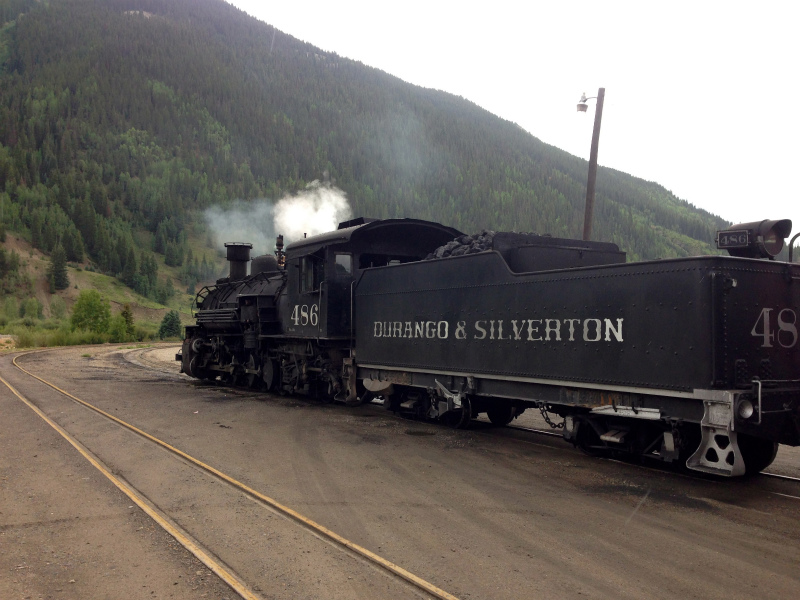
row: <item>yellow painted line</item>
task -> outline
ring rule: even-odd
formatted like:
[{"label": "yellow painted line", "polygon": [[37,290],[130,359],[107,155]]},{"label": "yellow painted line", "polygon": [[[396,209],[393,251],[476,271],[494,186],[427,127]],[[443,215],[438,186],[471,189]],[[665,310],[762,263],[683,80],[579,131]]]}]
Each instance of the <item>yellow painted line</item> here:
[{"label": "yellow painted line", "polygon": [[441,600],[458,600],[458,598],[426,581],[410,572],[357,544],[341,536],[290,508],[242,483],[211,466],[206,464],[161,440],[82,400],[26,370],[17,363],[18,355],[13,360],[13,364],[21,371],[86,407],[157,444],[241,490],[332,541],[367,559],[422,590]]},{"label": "yellow painted line", "polygon": [[105,465],[96,458],[79,442],[13,387],[10,383],[0,376],[0,381],[16,396],[63,437],[96,468],[170,535],[197,558],[245,600],[261,600],[261,597],[252,592],[239,578],[214,559],[182,530],[176,526],[163,514],[133,488],[112,474]]}]

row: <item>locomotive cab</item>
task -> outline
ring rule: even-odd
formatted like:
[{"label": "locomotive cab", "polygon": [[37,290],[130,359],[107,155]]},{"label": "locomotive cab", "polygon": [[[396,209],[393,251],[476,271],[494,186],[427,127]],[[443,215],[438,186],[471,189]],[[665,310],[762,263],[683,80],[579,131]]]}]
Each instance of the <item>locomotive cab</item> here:
[{"label": "locomotive cab", "polygon": [[291,337],[336,340],[350,339],[353,334],[351,327],[353,287],[365,269],[395,265],[421,260],[436,248],[460,235],[457,230],[434,223],[412,219],[379,220],[359,218],[340,224],[337,230],[295,242],[286,247],[286,266],[288,277],[287,292],[282,299],[283,331]]}]

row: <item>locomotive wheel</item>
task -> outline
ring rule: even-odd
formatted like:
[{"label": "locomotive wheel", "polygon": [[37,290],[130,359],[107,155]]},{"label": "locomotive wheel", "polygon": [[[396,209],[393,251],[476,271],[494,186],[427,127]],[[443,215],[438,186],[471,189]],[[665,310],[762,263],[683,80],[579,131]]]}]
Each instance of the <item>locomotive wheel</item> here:
[{"label": "locomotive wheel", "polygon": [[779,445],[771,441],[740,433],[737,437],[737,442],[742,455],[746,470],[746,476],[756,475],[771,464],[774,460],[778,450]]},{"label": "locomotive wheel", "polygon": [[202,379],[202,369],[198,366],[199,360],[199,356],[193,356],[190,362],[186,373],[192,377]]},{"label": "locomotive wheel", "polygon": [[487,410],[487,416],[493,425],[498,426],[504,426],[509,424],[513,420],[516,415],[516,408],[510,404],[498,404],[491,407]]},{"label": "locomotive wheel", "polygon": [[238,370],[234,370],[232,373],[224,372],[220,374],[220,380],[224,385],[234,387],[241,385],[242,378],[241,374]]},{"label": "locomotive wheel", "polygon": [[[245,379],[247,386],[251,388],[257,388],[260,382],[260,377],[258,373],[245,373]],[[246,367],[248,371],[252,371],[257,370],[257,365],[255,357],[252,353],[249,356],[248,361]]]},{"label": "locomotive wheel", "polygon": [[189,358],[188,363],[185,362],[188,357],[184,358],[185,365],[183,368],[183,372],[187,375],[196,379],[197,375],[195,374],[197,361],[197,356],[193,356],[190,360]]},{"label": "locomotive wheel", "polygon": [[247,387],[247,380],[246,375],[243,371],[237,370],[231,376],[231,385],[234,387]]},{"label": "locomotive wheel", "polygon": [[278,371],[277,366],[274,360],[267,358],[263,361],[262,368],[262,378],[267,392],[270,392],[274,390],[276,386],[276,375]]},{"label": "locomotive wheel", "polygon": [[192,351],[197,354],[201,353],[203,348],[203,339],[199,337],[192,338],[191,347]]}]

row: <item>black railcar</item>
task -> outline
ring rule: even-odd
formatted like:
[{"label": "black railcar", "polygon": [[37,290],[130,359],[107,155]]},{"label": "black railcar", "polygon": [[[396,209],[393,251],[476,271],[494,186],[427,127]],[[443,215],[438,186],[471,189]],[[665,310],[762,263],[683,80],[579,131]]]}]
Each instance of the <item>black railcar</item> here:
[{"label": "black railcar", "polygon": [[564,437],[589,452],[626,452],[669,462],[682,460],[690,469],[731,476],[760,471],[774,459],[778,443],[800,446],[800,355],[796,317],[800,308],[800,266],[750,257],[769,244],[769,258],[788,232],[785,222],[746,225],[724,238],[740,256],[712,256],[630,263],[614,244],[568,240],[528,234],[497,233],[488,248],[465,247],[447,259],[431,253],[463,234],[443,225],[410,219],[375,221],[359,219],[343,224],[335,231],[287,246],[284,267],[263,258],[248,278],[241,271],[243,244],[228,245],[232,277],[198,294],[197,325],[188,327],[181,357],[183,371],[195,377],[212,378],[289,392],[305,392],[353,404],[373,394],[383,396],[389,409],[463,425],[484,411],[493,422],[504,425],[530,407],[562,416]]}]

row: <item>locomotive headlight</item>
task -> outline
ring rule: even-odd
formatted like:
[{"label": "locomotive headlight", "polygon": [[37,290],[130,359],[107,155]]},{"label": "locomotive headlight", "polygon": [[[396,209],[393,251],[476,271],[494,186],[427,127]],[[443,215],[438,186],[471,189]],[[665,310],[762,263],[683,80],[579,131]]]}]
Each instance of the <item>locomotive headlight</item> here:
[{"label": "locomotive headlight", "polygon": [[785,243],[785,238],[789,236],[792,228],[792,222],[788,219],[772,220],[734,225],[729,229],[717,232],[716,244],[719,249],[726,249],[731,256],[772,259],[781,252]]},{"label": "locomotive headlight", "polygon": [[745,420],[750,418],[754,412],[754,408],[753,403],[746,399],[740,401],[738,408],[738,413],[739,417]]}]

